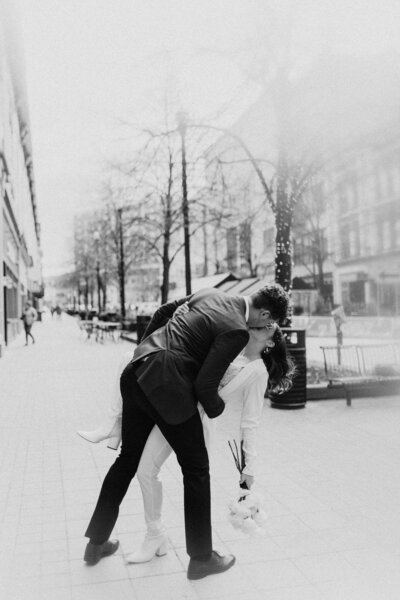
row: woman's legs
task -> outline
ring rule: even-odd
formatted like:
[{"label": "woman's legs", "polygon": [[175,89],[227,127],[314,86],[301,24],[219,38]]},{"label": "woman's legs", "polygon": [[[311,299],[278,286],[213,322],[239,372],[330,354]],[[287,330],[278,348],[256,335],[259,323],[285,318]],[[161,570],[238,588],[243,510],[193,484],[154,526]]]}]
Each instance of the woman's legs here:
[{"label": "woman's legs", "polygon": [[34,338],[31,332],[32,326],[33,325],[29,324],[24,323],[24,327],[26,340],[26,344],[24,345],[28,345],[28,336],[30,336],[32,340],[32,343],[36,343],[35,342]]},{"label": "woman's legs", "polygon": [[168,548],[168,542],[163,524],[161,519],[162,515],[162,505],[163,497],[162,484],[158,477],[161,467],[172,451],[172,449],[157,426],[154,426],[147,440],[137,471],[137,475],[142,493],[145,519],[147,527],[147,533],[140,547],[133,553],[127,556],[127,561],[133,563],[141,563],[150,561],[156,555],[162,555],[166,553]]},{"label": "woman's legs", "polygon": [[158,477],[161,467],[173,450],[157,426],[155,426],[148,437],[137,471],[137,475],[141,488],[143,499],[145,519],[147,527],[147,535],[152,537],[160,535],[165,531],[161,520],[162,514],[162,503],[163,497],[162,484]]}]

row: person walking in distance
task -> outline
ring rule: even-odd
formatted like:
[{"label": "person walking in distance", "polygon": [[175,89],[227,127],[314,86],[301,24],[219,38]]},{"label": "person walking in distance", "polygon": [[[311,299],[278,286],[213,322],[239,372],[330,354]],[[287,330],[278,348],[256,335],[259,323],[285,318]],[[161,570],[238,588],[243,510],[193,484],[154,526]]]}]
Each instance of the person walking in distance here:
[{"label": "person walking in distance", "polygon": [[[264,327],[287,318],[289,297],[280,285],[271,284],[248,297],[229,296],[215,289],[203,290],[180,300],[163,305],[155,313],[145,333],[145,337],[136,349],[132,360],[124,370],[121,377],[122,413],[122,451],[104,479],[96,507],[85,534],[89,539],[84,556],[85,563],[92,566],[118,549],[118,542],[108,539],[119,514],[119,506],[137,470],[147,439],[156,424],[175,453],[183,474],[186,547],[189,556],[188,579],[196,579],[225,571],[234,565],[235,559],[232,555],[222,556],[213,550],[212,544],[209,465],[202,424],[197,405],[198,401],[209,418],[215,418],[223,412],[225,405],[218,393],[218,385],[229,365],[249,341],[248,327]],[[189,311],[171,320],[175,308],[188,301]]]},{"label": "person walking in distance", "polygon": [[32,327],[34,322],[37,318],[37,313],[35,309],[32,305],[28,300],[25,305],[25,308],[21,317],[22,321],[23,321],[25,333],[26,341],[25,345],[27,346],[29,337],[32,339],[32,343],[35,344],[35,340],[31,332]]}]

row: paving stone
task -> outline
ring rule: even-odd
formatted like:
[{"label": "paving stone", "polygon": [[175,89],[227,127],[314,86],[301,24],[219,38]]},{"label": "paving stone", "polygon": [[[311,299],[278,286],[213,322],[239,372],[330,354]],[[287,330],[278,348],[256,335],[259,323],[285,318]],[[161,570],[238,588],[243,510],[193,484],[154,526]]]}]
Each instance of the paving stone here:
[{"label": "paving stone", "polygon": [[99,600],[112,598],[135,600],[226,600],[331,600],[398,600],[400,593],[398,562],[400,558],[400,481],[398,475],[400,470],[399,397],[355,399],[350,410],[342,400],[311,403],[302,411],[274,411],[266,403],[259,434],[259,469],[255,488],[263,494],[267,520],[265,537],[252,538],[232,528],[226,517],[229,499],[236,493],[238,476],[227,446],[227,436],[220,430],[211,460],[214,545],[219,550],[236,554],[238,563],[227,573],[191,583],[186,579],[187,560],[183,519],[183,495],[180,468],[172,457],[161,472],[165,490],[164,517],[171,545],[168,555],[142,565],[126,565],[125,556],[139,546],[145,531],[140,490],[134,481],[124,500],[113,536],[121,538],[118,553],[89,568],[82,561],[85,545],[84,530],[94,508],[102,480],[117,455],[103,444],[88,444],[77,435],[75,430],[96,427],[106,412],[117,365],[131,345],[127,342],[98,344],[81,339],[75,320],[66,316],[60,321],[44,321],[35,325],[37,344],[26,348],[21,337],[7,349],[0,360],[1,409],[0,436],[0,596],[12,600]]}]

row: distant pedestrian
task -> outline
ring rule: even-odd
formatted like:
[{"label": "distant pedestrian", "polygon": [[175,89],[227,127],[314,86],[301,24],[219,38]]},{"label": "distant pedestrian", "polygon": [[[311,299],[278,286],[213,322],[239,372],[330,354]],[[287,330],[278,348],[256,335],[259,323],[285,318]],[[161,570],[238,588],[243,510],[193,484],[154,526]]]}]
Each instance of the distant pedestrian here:
[{"label": "distant pedestrian", "polygon": [[35,340],[31,332],[32,326],[34,322],[37,318],[37,312],[29,301],[25,303],[25,308],[22,315],[21,319],[23,320],[26,339],[25,345],[27,346],[29,337],[30,336],[34,345]]},{"label": "distant pedestrian", "polygon": [[56,314],[58,319],[61,319],[62,311],[61,307],[57,304],[56,308],[55,309]]},{"label": "distant pedestrian", "polygon": [[331,313],[332,317],[333,317],[336,330],[337,343],[338,347],[343,345],[343,333],[341,327],[346,321],[346,316],[344,311],[343,306],[340,305],[334,309]]}]

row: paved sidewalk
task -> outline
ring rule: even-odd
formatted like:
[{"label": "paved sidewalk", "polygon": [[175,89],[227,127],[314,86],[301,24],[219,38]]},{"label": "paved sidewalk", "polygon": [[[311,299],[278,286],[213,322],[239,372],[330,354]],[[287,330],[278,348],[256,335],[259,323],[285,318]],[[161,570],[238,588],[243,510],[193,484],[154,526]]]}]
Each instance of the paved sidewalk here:
[{"label": "paved sidewalk", "polygon": [[162,477],[165,488],[165,520],[172,545],[168,555],[142,565],[127,565],[123,556],[137,548],[144,533],[142,509],[138,485],[134,480],[123,504],[115,533],[122,543],[117,554],[90,568],[81,561],[85,545],[83,533],[93,510],[102,479],[116,455],[104,445],[90,445],[76,435],[76,429],[96,427],[106,408],[116,368],[121,356],[132,347],[128,342],[99,344],[84,341],[73,318],[36,323],[33,332],[38,344],[25,348],[20,337],[0,360],[0,450],[1,467],[0,490],[0,597],[9,600],[212,600],[398,600],[400,596],[400,403],[398,397],[354,400],[352,408],[347,408],[344,400],[310,403],[305,410],[294,412],[278,411],[265,407],[260,435],[260,474],[255,487],[264,494],[268,518],[265,537],[251,538],[235,531],[227,521],[227,503],[235,491],[237,476],[223,430],[219,434],[217,451],[212,460],[214,547],[237,556],[237,565],[227,573],[191,583],[186,579],[187,558],[184,545],[182,486],[179,470],[173,457],[166,463]]}]

